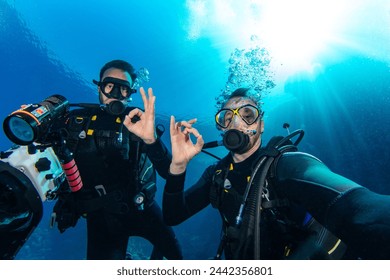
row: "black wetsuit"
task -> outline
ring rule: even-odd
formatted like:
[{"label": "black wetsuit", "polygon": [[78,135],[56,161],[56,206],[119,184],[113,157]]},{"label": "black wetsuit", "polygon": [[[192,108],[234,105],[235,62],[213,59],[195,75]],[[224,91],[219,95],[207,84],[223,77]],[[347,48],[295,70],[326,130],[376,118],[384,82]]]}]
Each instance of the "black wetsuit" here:
[{"label": "black wetsuit", "polygon": [[[390,259],[390,196],[376,194],[352,181],[332,172],[318,159],[308,154],[297,152],[287,152],[282,155],[273,167],[274,177],[269,182],[275,195],[282,201],[287,199],[290,205],[274,209],[294,221],[293,225],[299,225],[304,219],[301,214],[294,217],[294,213],[303,213],[308,212],[318,221],[346,244],[348,249],[345,258],[379,259]],[[163,200],[163,212],[165,221],[171,225],[177,225],[207,206],[211,201],[210,191],[213,187],[217,164],[207,168],[199,180],[191,187],[183,191],[185,173],[177,175],[168,174]],[[227,178],[233,187],[224,189],[224,197],[218,208],[227,223],[233,225],[235,220],[247,182],[247,177],[251,175],[252,165],[261,149],[243,162],[233,164],[233,170],[229,171]],[[285,246],[293,238],[299,238],[299,227],[294,235],[291,231],[283,232],[286,227],[280,227],[276,219],[267,218],[265,210],[260,224],[261,240],[261,259],[285,259]],[[236,258],[234,244],[229,244],[229,239],[225,248],[225,258]],[[253,255],[253,249],[238,257],[244,259],[251,259]]]},{"label": "black wetsuit", "polygon": [[[129,236],[139,236],[149,240],[160,253],[167,259],[182,259],[181,249],[172,229],[164,223],[161,210],[154,199],[155,187],[155,170],[164,178],[166,177],[171,159],[170,153],[159,139],[151,145],[144,144],[142,140],[131,134],[123,125],[124,113],[120,116],[113,116],[101,109],[82,109],[71,112],[66,129],[68,136],[67,142],[69,147],[74,153],[75,161],[78,167],[83,184],[82,189],[71,194],[74,199],[78,215],[85,215],[87,220],[87,259],[125,259]],[[144,204],[135,204],[136,195],[140,194],[144,195]],[[151,191],[147,191],[147,186],[151,187]]]}]

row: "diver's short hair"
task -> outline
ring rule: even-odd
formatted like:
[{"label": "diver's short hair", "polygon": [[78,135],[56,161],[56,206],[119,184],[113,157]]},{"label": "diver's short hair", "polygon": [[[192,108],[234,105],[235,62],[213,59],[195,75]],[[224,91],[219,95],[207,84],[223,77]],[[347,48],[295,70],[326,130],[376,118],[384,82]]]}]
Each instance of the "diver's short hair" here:
[{"label": "diver's short hair", "polygon": [[221,108],[223,108],[230,99],[237,97],[244,97],[248,98],[254,102],[257,108],[258,107],[261,111],[261,98],[257,92],[251,88],[247,87],[243,87],[235,90],[229,95],[227,97]]},{"label": "diver's short hair", "polygon": [[137,77],[134,67],[129,63],[127,61],[121,60],[113,60],[108,62],[101,68],[100,73],[100,77],[99,75],[100,80],[102,79],[104,72],[110,68],[115,68],[120,69],[126,72],[128,72],[131,77],[133,82],[134,82]]}]

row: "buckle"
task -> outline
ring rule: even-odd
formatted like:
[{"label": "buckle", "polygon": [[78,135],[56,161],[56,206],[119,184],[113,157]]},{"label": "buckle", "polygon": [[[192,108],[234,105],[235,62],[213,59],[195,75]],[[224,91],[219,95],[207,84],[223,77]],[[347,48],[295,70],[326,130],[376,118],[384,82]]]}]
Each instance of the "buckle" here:
[{"label": "buckle", "polygon": [[145,194],[141,192],[135,195],[133,200],[135,205],[137,208],[137,209],[141,211],[144,210]]},{"label": "buckle", "polygon": [[100,197],[106,195],[107,193],[104,186],[102,185],[98,185],[94,187],[97,192],[98,193]]}]

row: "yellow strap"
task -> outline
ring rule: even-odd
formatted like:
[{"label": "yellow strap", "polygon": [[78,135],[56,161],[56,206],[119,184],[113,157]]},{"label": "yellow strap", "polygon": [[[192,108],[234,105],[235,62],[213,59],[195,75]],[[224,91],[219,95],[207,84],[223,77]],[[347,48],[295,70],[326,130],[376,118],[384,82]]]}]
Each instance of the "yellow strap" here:
[{"label": "yellow strap", "polygon": [[331,248],[328,252],[329,255],[333,253],[335,251],[339,245],[340,245],[341,241],[339,238],[338,240],[335,244],[333,248]]}]

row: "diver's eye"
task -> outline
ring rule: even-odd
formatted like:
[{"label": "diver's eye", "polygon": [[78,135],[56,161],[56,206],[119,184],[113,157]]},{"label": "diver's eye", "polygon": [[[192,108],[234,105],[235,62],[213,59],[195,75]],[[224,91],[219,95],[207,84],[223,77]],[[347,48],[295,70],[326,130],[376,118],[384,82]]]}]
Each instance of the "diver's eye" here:
[{"label": "diver's eye", "polygon": [[129,88],[126,86],[120,86],[121,94],[126,97],[129,95]]},{"label": "diver's eye", "polygon": [[249,114],[246,114],[242,117],[246,120],[249,121],[253,121],[254,117],[252,113],[247,113]]},{"label": "diver's eye", "polygon": [[105,93],[110,93],[114,87],[114,84],[112,83],[107,83],[104,88]]},{"label": "diver's eye", "polygon": [[233,114],[233,113],[229,111],[225,113],[224,119],[224,123],[226,126],[231,122]]},{"label": "diver's eye", "polygon": [[250,107],[244,107],[240,109],[239,113],[242,119],[248,124],[253,124],[256,119],[258,115],[258,112],[256,108]]}]

